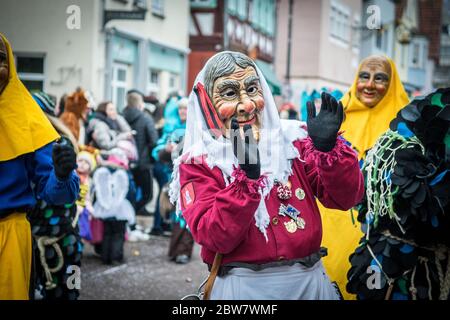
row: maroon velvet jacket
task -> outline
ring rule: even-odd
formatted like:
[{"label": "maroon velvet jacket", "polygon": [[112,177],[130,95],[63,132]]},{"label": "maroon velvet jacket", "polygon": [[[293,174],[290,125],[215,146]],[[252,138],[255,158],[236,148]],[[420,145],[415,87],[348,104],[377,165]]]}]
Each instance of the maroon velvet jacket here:
[{"label": "maroon velvet jacket", "polygon": [[[180,165],[181,203],[182,212],[196,242],[202,245],[201,256],[205,263],[212,264],[216,252],[224,254],[222,264],[237,262],[260,264],[286,259],[291,260],[305,257],[319,251],[322,237],[322,229],[320,213],[316,204],[315,197],[327,208],[348,210],[360,201],[364,192],[364,181],[359,167],[356,153],[339,138],[334,149],[326,153],[315,150],[310,138],[295,141],[294,145],[298,150],[302,161],[296,158],[292,163],[293,173],[290,177],[292,196],[289,200],[280,200],[277,195],[277,184],[273,187],[265,201],[270,218],[270,223],[267,229],[268,243],[255,224],[254,215],[258,207],[261,197],[257,190],[256,182],[247,178],[241,169],[236,169],[234,173],[236,179],[230,184],[226,186],[221,170],[216,167],[211,170],[204,161],[200,164],[191,164],[185,163]],[[300,215],[305,221],[305,228],[289,234],[284,224],[291,218],[279,215],[280,203],[291,204],[300,211]],[[294,195],[297,188],[303,189],[306,197],[301,201]]]}]

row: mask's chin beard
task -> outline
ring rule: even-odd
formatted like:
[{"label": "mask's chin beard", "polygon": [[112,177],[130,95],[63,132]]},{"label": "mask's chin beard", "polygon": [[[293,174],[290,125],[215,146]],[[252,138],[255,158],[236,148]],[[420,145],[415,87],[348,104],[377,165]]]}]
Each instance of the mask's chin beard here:
[{"label": "mask's chin beard", "polygon": [[[258,143],[260,139],[260,130],[262,119],[261,120],[262,117],[261,113],[257,112],[256,114],[255,112],[255,122],[251,125],[253,136]],[[223,133],[224,137],[229,138],[230,138],[230,134],[231,118],[227,120],[227,126],[222,127],[224,131]],[[240,126],[241,135],[243,136],[243,126]]]},{"label": "mask's chin beard", "polygon": [[253,135],[256,141],[259,142],[260,138],[260,134],[261,120],[262,116],[258,111],[255,115],[255,121],[252,125],[252,129]]},{"label": "mask's chin beard", "polygon": [[253,136],[257,143],[258,141],[259,143],[260,138],[260,134],[259,127],[255,125],[252,125],[252,130]]}]

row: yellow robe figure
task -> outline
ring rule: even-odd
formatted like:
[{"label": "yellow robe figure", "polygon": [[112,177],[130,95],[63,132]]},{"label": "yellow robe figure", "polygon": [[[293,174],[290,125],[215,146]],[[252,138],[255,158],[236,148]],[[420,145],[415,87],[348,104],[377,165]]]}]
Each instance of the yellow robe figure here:
[{"label": "yellow robe figure", "polygon": [[[367,150],[373,146],[380,135],[388,129],[390,122],[396,115],[401,108],[408,104],[409,100],[401,82],[394,63],[388,58],[391,68],[391,75],[388,90],[380,102],[373,108],[366,107],[356,96],[356,88],[360,66],[352,86],[342,99],[345,113],[345,118],[341,128],[344,138],[349,141],[358,152],[358,159],[364,159]],[[348,293],[346,289],[347,279],[347,273],[350,268],[349,256],[353,253],[363,235],[357,217],[357,212],[334,210],[325,208],[318,202],[323,224],[323,233],[322,246],[328,247],[328,256],[323,259],[323,263],[331,281],[336,281],[345,299],[356,299],[355,295]]]},{"label": "yellow robe figure", "polygon": [[[8,81],[5,88],[0,94],[0,162],[12,160],[24,154],[33,152],[58,138],[59,136],[25,87],[18,78],[14,64],[12,49],[5,37],[0,33],[7,50],[8,72]],[[0,300],[9,299],[19,299],[24,300],[28,299],[28,294],[30,278],[32,249],[31,242],[31,229],[25,213],[14,213],[0,219]]]},{"label": "yellow robe figure", "polygon": [[32,152],[57,139],[59,136],[41,109],[34,100],[17,75],[12,50],[10,45],[6,38],[0,33],[8,52],[8,57],[9,75],[7,84],[0,96],[0,161],[5,161],[14,159],[21,155]]}]

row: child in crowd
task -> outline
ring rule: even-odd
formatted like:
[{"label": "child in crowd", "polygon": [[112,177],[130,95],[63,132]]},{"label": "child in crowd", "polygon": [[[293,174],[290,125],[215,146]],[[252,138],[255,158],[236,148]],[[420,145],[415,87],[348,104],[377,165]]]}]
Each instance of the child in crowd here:
[{"label": "child in crowd", "polygon": [[90,175],[95,170],[96,166],[96,160],[94,154],[87,151],[81,151],[77,156],[77,172],[80,179],[80,194],[78,199],[76,203],[77,207],[78,222],[80,231],[80,236],[88,241],[92,240],[89,222],[90,221],[90,217],[93,213],[93,208],[91,199],[90,194],[90,190],[92,182]]},{"label": "child in crowd", "polygon": [[128,159],[124,152],[120,149],[114,149],[107,158],[95,172],[93,176],[94,188],[93,192],[95,199],[93,217],[103,220],[103,238],[101,245],[97,245],[96,251],[101,255],[102,260],[104,264],[121,263],[124,261],[123,249],[127,224],[135,224],[135,212],[129,200],[133,198],[135,192],[128,169],[129,164]]}]

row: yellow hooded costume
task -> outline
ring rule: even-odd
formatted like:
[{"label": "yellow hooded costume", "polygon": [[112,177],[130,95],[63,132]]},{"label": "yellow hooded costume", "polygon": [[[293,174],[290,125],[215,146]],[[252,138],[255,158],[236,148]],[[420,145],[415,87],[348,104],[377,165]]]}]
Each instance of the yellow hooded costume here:
[{"label": "yellow hooded costume", "polygon": [[[34,100],[28,91],[19,79],[16,72],[12,50],[10,44],[1,33],[0,36],[5,44],[7,52],[8,70],[8,81],[4,89],[0,94],[0,163],[12,160],[22,155],[33,152],[57,139],[59,136],[41,109]],[[28,295],[31,267],[31,251],[32,251],[30,226],[25,213],[14,213],[0,220],[0,300],[7,299],[28,299]]]},{"label": "yellow hooded costume", "polygon": [[[391,59],[387,58],[390,64],[391,70],[389,87],[384,97],[374,108],[367,108],[356,96],[356,88],[360,66],[352,86],[342,99],[345,113],[345,119],[341,127],[344,132],[343,136],[358,152],[358,159],[364,159],[367,150],[371,148],[382,133],[388,129],[391,121],[402,108],[408,104],[409,100],[401,82],[394,63]],[[358,212],[333,210],[325,208],[318,202],[322,218],[323,230],[322,245],[328,248],[328,256],[323,259],[323,263],[331,281],[336,281],[345,299],[356,299],[355,295],[349,294],[346,289],[347,279],[347,273],[350,268],[349,256],[354,252],[363,234],[360,227],[360,223],[356,220]]]},{"label": "yellow hooded costume", "polygon": [[0,93],[0,161],[6,161],[16,158],[21,155],[32,152],[40,148],[57,139],[59,136],[41,109],[18,77],[16,72],[12,50],[10,44],[4,36],[0,34],[7,49],[9,72],[8,82],[2,93]]}]

